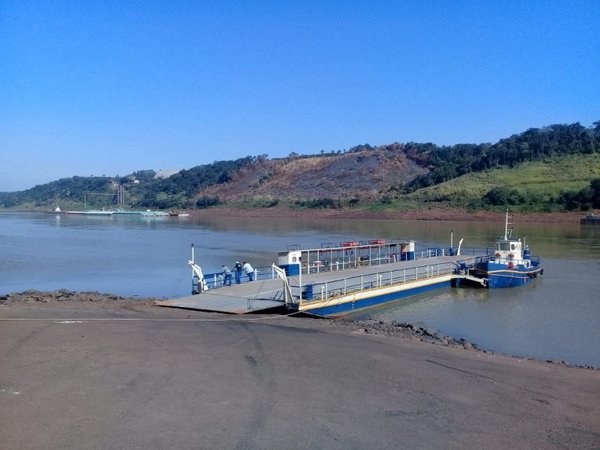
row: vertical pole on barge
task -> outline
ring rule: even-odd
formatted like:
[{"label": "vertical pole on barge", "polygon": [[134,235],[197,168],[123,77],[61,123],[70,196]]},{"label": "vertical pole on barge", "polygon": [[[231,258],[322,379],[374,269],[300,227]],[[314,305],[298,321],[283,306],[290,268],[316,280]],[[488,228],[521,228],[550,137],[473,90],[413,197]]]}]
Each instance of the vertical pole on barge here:
[{"label": "vertical pole on barge", "polygon": [[192,295],[196,295],[196,294],[200,293],[199,285],[199,281],[200,281],[196,274],[194,270],[195,260],[195,252],[194,243],[191,243],[191,259],[190,263],[192,274]]},{"label": "vertical pole on barge", "polygon": [[191,244],[192,258],[188,263],[192,270],[192,295],[198,294],[204,292],[208,290],[208,286],[204,277],[201,267],[196,264],[195,265],[194,245],[193,243]]}]

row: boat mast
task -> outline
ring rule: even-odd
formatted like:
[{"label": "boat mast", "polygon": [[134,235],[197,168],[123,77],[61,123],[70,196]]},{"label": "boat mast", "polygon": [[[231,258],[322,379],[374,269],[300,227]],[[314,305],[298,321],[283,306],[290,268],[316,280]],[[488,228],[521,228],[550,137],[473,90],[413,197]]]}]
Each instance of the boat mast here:
[{"label": "boat mast", "polygon": [[[505,214],[505,223],[504,240],[508,240],[508,239],[512,238],[512,231],[513,231],[512,227],[513,223],[509,221],[509,216],[508,209],[507,209]],[[511,225],[511,228],[509,228],[509,225]]]}]

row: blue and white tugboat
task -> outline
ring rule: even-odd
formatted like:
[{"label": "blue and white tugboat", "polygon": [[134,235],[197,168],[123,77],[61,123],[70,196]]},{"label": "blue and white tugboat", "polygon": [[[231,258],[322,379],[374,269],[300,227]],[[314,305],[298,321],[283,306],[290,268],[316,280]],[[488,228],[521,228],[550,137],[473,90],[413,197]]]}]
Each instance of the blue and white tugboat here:
[{"label": "blue and white tugboat", "polygon": [[494,253],[477,259],[475,263],[467,268],[469,277],[462,279],[457,279],[457,285],[471,284],[471,277],[482,280],[477,285],[492,288],[514,287],[524,285],[543,274],[543,270],[540,257],[531,256],[529,247],[519,239],[512,236],[512,228],[509,228],[509,216],[507,210],[505,222],[504,236],[496,240]]}]

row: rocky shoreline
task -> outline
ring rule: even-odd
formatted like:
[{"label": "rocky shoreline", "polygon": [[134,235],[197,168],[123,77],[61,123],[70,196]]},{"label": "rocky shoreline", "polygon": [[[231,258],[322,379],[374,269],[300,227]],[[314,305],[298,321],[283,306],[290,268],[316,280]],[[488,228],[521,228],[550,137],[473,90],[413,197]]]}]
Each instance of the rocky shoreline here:
[{"label": "rocky shoreline", "polygon": [[[368,335],[392,337],[414,340],[435,345],[485,353],[494,356],[495,352],[482,348],[477,345],[462,338],[451,337],[421,325],[395,321],[387,322],[379,320],[366,320],[326,319],[332,328],[337,329],[342,328],[354,332]],[[71,291],[62,289],[55,291],[44,291],[30,290],[0,295],[0,306],[23,305],[46,305],[74,303],[119,306],[154,306],[158,298],[124,297],[112,294],[92,291]],[[571,367],[600,370],[592,366],[584,365],[577,365],[564,361],[546,360],[545,363]],[[532,358],[517,357],[521,359],[536,360]],[[214,312],[210,314],[211,318],[215,316]]]},{"label": "rocky shoreline", "polygon": [[23,304],[23,303],[34,304],[44,304],[65,302],[88,303],[109,303],[134,302],[139,305],[150,305],[158,299],[130,297],[124,297],[107,293],[102,293],[95,291],[73,291],[63,289],[55,291],[46,291],[30,290],[0,295],[0,305]]},{"label": "rocky shoreline", "polygon": [[[364,320],[362,321],[344,321],[348,326],[357,327],[366,334],[406,338],[440,346],[464,349],[464,350],[475,351],[493,355],[497,353],[479,346],[463,338],[458,338],[445,335],[436,330],[415,324],[393,321],[389,322],[370,320]],[[512,356],[516,358],[537,361],[569,367],[600,370],[594,366],[573,364],[562,360],[541,360],[532,358],[517,356]]]}]

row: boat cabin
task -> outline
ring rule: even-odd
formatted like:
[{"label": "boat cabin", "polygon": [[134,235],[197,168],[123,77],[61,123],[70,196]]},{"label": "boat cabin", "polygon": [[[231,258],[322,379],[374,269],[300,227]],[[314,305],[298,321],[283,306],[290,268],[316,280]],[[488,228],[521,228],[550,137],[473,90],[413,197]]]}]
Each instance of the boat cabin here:
[{"label": "boat cabin", "polygon": [[494,253],[493,261],[496,263],[505,264],[510,267],[520,265],[527,267],[531,266],[531,258],[530,251],[528,246],[523,247],[523,244],[520,239],[511,239],[501,238],[496,241],[496,247]]},{"label": "boat cabin", "polygon": [[497,258],[508,259],[522,259],[522,244],[520,240],[510,240],[500,239],[496,241],[495,255]]},{"label": "boat cabin", "polygon": [[302,249],[296,248],[283,252],[278,252],[278,266],[285,270],[286,274],[290,276],[312,273],[319,273],[323,271],[343,270],[361,266],[370,266],[415,259],[415,242],[408,240],[385,240],[380,239],[365,241],[353,241],[337,243],[323,243],[320,248],[312,249]]}]

